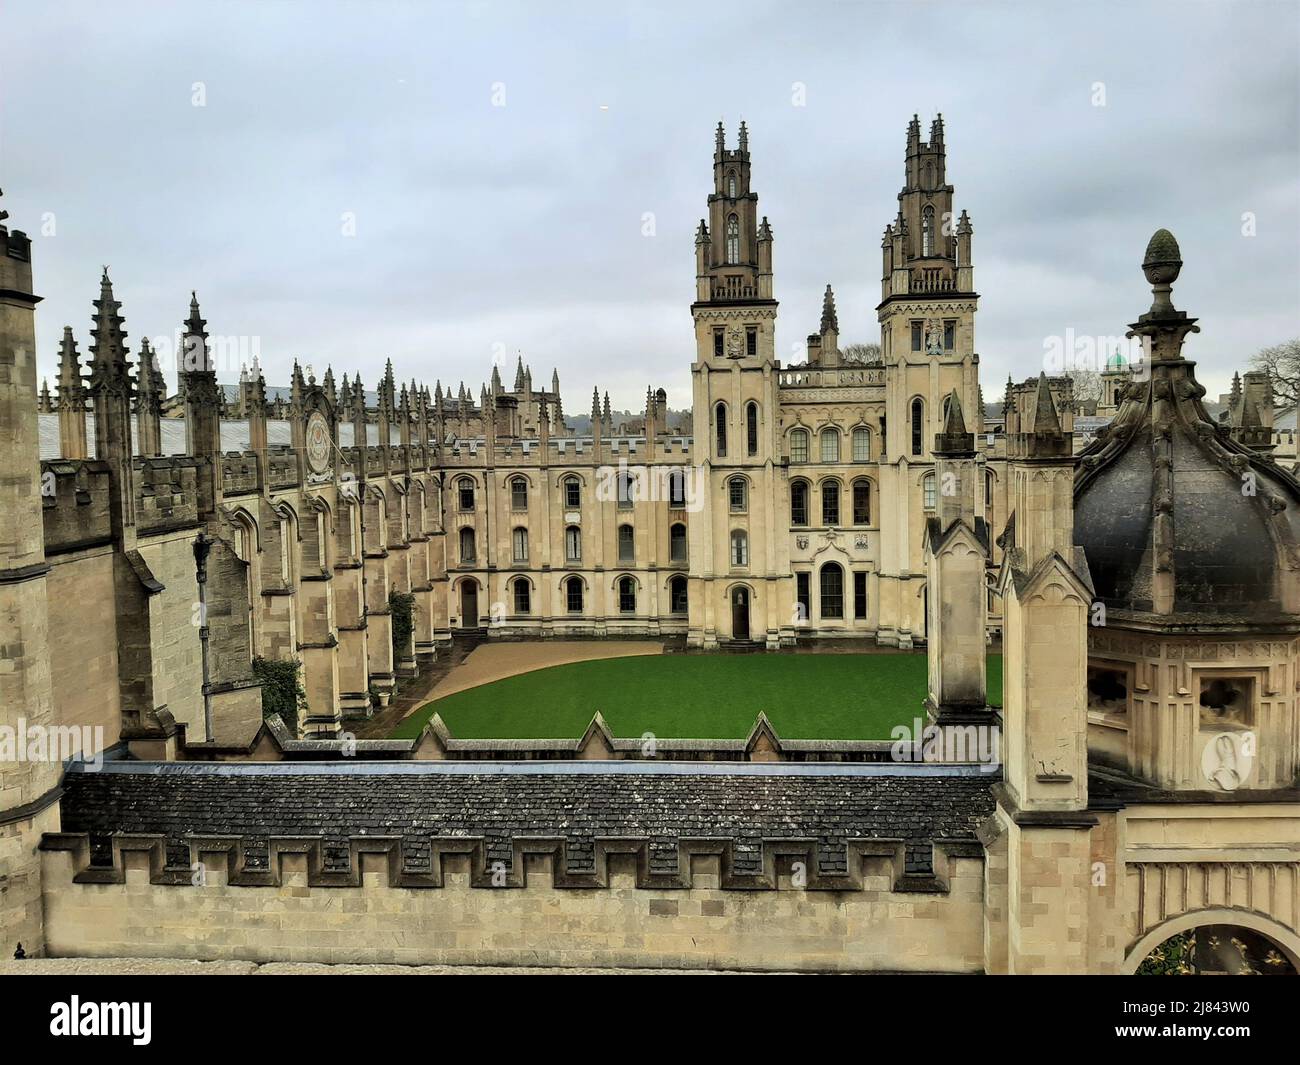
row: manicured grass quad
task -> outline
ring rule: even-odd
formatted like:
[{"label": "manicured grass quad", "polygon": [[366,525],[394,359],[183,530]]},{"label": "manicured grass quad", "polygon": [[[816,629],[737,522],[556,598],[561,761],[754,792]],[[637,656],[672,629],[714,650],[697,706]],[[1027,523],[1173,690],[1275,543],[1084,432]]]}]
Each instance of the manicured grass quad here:
[{"label": "manicured grass quad", "polygon": [[[919,654],[652,655],[581,662],[537,670],[453,694],[420,708],[397,727],[394,737],[414,737],[437,710],[455,738],[578,738],[599,709],[616,737],[637,737],[648,731],[662,737],[720,739],[746,737],[759,711],[765,711],[780,736],[795,739],[891,739],[890,730],[919,716],[926,689],[926,656]],[[992,654],[988,660],[989,701],[994,705],[1002,704],[1002,656]]]}]

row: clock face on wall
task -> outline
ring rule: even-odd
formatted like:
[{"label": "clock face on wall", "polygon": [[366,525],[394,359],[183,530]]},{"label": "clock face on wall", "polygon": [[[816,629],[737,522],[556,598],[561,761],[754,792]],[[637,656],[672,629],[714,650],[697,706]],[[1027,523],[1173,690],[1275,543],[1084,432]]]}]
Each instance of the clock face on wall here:
[{"label": "clock face on wall", "polygon": [[322,474],[329,469],[332,443],[328,422],[320,411],[314,411],[309,417],[306,428],[306,459],[311,470],[317,474]]}]

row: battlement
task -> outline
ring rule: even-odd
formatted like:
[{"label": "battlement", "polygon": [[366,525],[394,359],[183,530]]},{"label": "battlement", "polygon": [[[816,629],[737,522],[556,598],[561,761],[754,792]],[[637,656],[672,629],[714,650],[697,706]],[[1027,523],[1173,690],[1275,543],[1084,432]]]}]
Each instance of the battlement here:
[{"label": "battlement", "polygon": [[[461,439],[442,448],[440,465],[449,469],[475,468],[485,465],[507,465],[525,468],[546,465],[617,465],[621,460],[633,465],[649,460],[647,438],[643,436],[602,437],[598,449],[593,436],[550,438],[544,452],[540,439],[517,438],[497,443],[489,458],[485,438]],[[693,439],[688,436],[663,434],[654,438],[654,463],[681,465],[691,461]]]},{"label": "battlement", "polygon": [[300,475],[297,457],[292,449],[284,445],[273,445],[268,448],[266,477],[267,485],[272,489],[295,488],[300,482]]},{"label": "battlement", "polygon": [[222,457],[223,494],[228,495],[240,495],[258,491],[258,478],[257,455],[252,452],[229,452]]},{"label": "battlement", "polygon": [[198,460],[184,456],[137,458],[134,464],[136,475],[136,521],[140,533],[151,533],[196,525],[199,520],[198,507],[197,472]]},{"label": "battlement", "polygon": [[56,460],[41,462],[42,511],[46,555],[54,555],[111,542],[112,536],[110,508],[110,476],[108,464],[95,460]]},{"label": "battlement", "polygon": [[30,256],[31,240],[23,230],[10,230],[0,225],[0,239],[4,245],[4,253],[6,257],[25,262],[30,262]]},{"label": "battlement", "polygon": [[11,230],[0,224],[0,250],[4,251],[0,258],[0,288],[14,292],[30,293],[32,289],[30,239],[22,230]]}]

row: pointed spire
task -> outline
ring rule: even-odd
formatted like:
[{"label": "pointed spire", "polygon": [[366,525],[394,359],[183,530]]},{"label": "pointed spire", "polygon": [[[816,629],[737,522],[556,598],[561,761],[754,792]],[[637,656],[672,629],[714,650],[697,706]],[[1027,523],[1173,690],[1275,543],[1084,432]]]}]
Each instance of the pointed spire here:
[{"label": "pointed spire", "polygon": [[826,287],[824,296],[820,332],[824,334],[829,330],[839,331],[837,315],[832,287],[829,283]]},{"label": "pointed spire", "polygon": [[599,392],[598,388],[593,387],[593,393],[591,413],[591,418],[593,425],[601,420],[601,412]]},{"label": "pointed spire", "polygon": [[551,383],[551,391],[553,395],[558,396],[560,390],[558,373],[558,369],[554,368]]},{"label": "pointed spire", "polygon": [[716,127],[715,138],[715,157],[720,160],[725,150],[725,133],[723,123],[720,119]]},{"label": "pointed spire", "polygon": [[517,365],[513,389],[516,393],[524,391],[525,381],[524,367],[521,354],[517,358]]},{"label": "pointed spire", "polygon": [[69,405],[79,410],[84,404],[84,388],[76,343],[71,326],[65,326],[60,346],[60,362],[57,383],[59,406]]},{"label": "pointed spire", "polygon": [[604,426],[607,431],[612,433],[613,427],[610,401],[608,391],[606,391],[604,396],[603,405],[603,414],[602,414]]},{"label": "pointed spire", "polygon": [[152,348],[149,337],[141,337],[139,359],[137,370],[137,388],[142,394],[147,393],[161,400],[165,391],[165,381],[159,368],[156,355]]},{"label": "pointed spire", "polygon": [[944,423],[942,431],[936,435],[933,450],[936,456],[973,456],[975,449],[974,434],[967,429],[958,392],[955,387],[946,398]]},{"label": "pointed spire", "polygon": [[966,428],[961,407],[959,395],[954,387],[948,398],[947,411],[944,430],[945,436],[966,435]]},{"label": "pointed spire", "polygon": [[48,379],[43,377],[38,400],[38,413],[50,413],[53,409],[53,404]]},{"label": "pointed spire", "polygon": [[746,123],[742,120],[740,124],[738,145],[740,153],[746,153],[748,150],[748,133]]},{"label": "pointed spire", "polygon": [[99,299],[93,301],[96,311],[93,320],[95,324],[91,331],[94,340],[92,344],[91,385],[92,390],[107,385],[129,386],[127,352],[125,341],[127,334],[122,328],[123,320],[120,314],[121,302],[115,300],[111,281],[106,266],[103,272]]},{"label": "pointed spire", "polygon": [[1045,372],[1040,372],[1036,391],[1034,417],[1032,432],[1037,433],[1050,433],[1061,434],[1060,422],[1052,399],[1049,385]]}]

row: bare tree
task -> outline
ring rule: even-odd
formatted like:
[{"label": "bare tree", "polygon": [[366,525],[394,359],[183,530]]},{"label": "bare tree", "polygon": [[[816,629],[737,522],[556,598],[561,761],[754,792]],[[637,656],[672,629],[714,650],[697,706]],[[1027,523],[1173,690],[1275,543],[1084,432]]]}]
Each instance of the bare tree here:
[{"label": "bare tree", "polygon": [[881,348],[879,344],[873,343],[854,343],[842,347],[840,353],[843,362],[854,364],[877,364],[881,362]]},{"label": "bare tree", "polygon": [[1065,375],[1071,380],[1073,397],[1076,402],[1083,401],[1100,400],[1102,395],[1101,380],[1098,370],[1079,367],[1067,369]]},{"label": "bare tree", "polygon": [[1251,363],[1256,369],[1265,371],[1270,374],[1275,406],[1279,408],[1292,406],[1300,402],[1300,336],[1279,344],[1264,348],[1252,356]]}]

